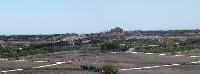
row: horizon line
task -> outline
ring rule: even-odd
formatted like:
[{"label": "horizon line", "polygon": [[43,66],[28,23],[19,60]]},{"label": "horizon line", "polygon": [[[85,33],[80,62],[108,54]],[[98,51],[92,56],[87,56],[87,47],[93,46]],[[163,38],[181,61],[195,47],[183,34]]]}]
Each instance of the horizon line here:
[{"label": "horizon line", "polygon": [[[44,33],[43,34],[0,34],[0,36],[4,36],[5,35],[5,36],[13,36],[13,35],[56,35],[56,34],[66,34],[66,33],[69,33],[71,34],[75,32],[66,32],[66,33],[46,33],[46,34]],[[158,29],[158,30],[125,30],[123,29],[125,31],[181,31],[181,30],[187,30],[187,31],[190,31],[190,30],[200,30],[200,29],[197,28],[197,29],[167,29],[167,30],[160,30]],[[75,34],[82,35],[83,34],[101,33],[101,32],[108,32],[109,30],[106,30],[106,31],[99,31],[99,32],[90,32],[90,33],[75,33]],[[120,27],[121,28],[121,27]],[[111,30],[111,29],[110,30]]]}]

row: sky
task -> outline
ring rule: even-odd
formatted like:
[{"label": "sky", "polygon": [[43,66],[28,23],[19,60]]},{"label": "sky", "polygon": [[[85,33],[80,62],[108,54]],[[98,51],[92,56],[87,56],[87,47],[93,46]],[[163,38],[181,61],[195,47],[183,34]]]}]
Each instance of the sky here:
[{"label": "sky", "polygon": [[0,35],[26,34],[50,34],[73,33],[93,33],[105,31],[116,27],[120,27],[126,30],[172,30],[195,29],[200,29],[200,0],[0,0]]}]

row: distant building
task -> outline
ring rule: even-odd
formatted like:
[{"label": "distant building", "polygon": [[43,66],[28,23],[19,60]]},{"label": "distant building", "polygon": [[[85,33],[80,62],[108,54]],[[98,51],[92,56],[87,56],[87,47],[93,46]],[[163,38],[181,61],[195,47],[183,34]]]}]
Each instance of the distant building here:
[{"label": "distant building", "polygon": [[117,27],[115,28],[110,30],[109,33],[122,33],[123,31],[124,30],[119,27]]}]

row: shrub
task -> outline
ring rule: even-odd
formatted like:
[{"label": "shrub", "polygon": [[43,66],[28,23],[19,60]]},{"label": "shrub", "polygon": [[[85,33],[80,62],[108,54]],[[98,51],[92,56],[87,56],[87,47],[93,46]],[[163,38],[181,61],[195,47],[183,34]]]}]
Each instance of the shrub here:
[{"label": "shrub", "polygon": [[101,68],[101,74],[119,74],[117,69],[112,66],[108,65],[107,65]]},{"label": "shrub", "polygon": [[90,66],[82,65],[80,66],[81,68],[82,69],[85,71],[87,70],[90,71],[95,72],[99,72],[99,68],[94,66]]}]

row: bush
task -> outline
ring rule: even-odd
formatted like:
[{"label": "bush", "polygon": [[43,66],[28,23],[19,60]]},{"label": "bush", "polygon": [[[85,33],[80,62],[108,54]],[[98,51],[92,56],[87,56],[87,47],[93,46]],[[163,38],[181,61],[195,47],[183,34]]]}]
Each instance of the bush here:
[{"label": "bush", "polygon": [[94,66],[90,66],[82,65],[80,66],[82,70],[83,69],[84,71],[88,70],[86,71],[98,72],[99,72],[99,68]]},{"label": "bush", "polygon": [[80,69],[87,70],[88,70],[88,66],[84,65],[79,66],[82,68]]},{"label": "bush", "polygon": [[101,74],[119,74],[117,69],[112,66],[108,65],[107,65],[101,68]]}]

